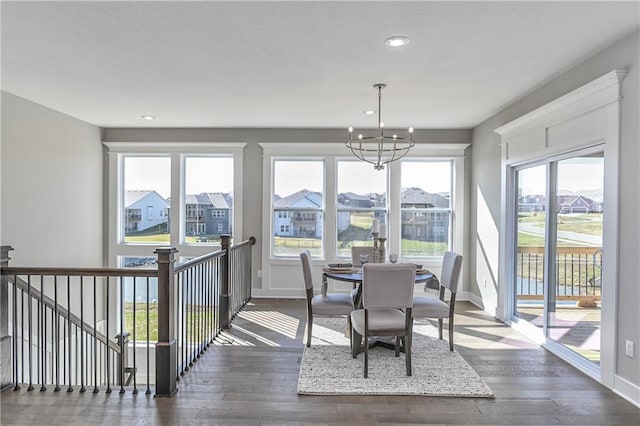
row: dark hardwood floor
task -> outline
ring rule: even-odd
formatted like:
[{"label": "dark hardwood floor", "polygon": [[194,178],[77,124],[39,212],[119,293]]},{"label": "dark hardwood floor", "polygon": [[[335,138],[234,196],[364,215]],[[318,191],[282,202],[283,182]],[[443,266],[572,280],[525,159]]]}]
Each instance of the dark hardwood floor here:
[{"label": "dark hardwood floor", "polygon": [[457,303],[455,344],[457,351],[468,361],[495,392],[496,399],[392,396],[300,396],[296,394],[297,377],[303,348],[302,339],[305,323],[305,305],[303,300],[273,300],[259,299],[253,301],[234,322],[233,328],[223,335],[216,346],[212,346],[179,383],[179,392],[172,398],[154,398],[141,393],[134,395],[129,391],[123,394],[88,393],[5,391],[1,396],[1,425],[26,424],[140,424],[185,425],[198,424],[273,425],[296,424],[509,424],[640,425],[640,410],[548,352],[540,348],[469,303]]}]

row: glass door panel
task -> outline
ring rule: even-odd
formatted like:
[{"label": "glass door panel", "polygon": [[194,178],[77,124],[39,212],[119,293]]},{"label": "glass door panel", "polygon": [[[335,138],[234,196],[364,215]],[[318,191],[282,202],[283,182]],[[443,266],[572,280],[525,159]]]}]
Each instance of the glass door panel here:
[{"label": "glass door panel", "polygon": [[603,152],[590,155],[580,156],[558,161],[556,169],[556,197],[554,221],[555,235],[555,273],[553,278],[549,280],[548,337],[583,356],[596,364],[600,361],[600,307],[602,252],[604,159]]},{"label": "glass door panel", "polygon": [[546,227],[545,222],[547,169],[547,165],[539,165],[532,167],[524,168],[516,171],[517,204],[515,266],[515,315],[541,328],[543,327],[544,311],[544,259]]}]

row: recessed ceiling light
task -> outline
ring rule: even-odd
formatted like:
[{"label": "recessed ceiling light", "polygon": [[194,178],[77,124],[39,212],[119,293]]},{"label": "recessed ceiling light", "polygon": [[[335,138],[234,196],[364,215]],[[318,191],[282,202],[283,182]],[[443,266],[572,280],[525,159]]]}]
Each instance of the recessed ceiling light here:
[{"label": "recessed ceiling light", "polygon": [[151,115],[143,115],[140,117],[146,120],[155,120],[156,118],[155,116]]},{"label": "recessed ceiling light", "polygon": [[376,111],[372,109],[367,109],[369,110],[365,110],[362,112],[366,115],[371,115],[375,114]]},{"label": "recessed ceiling light", "polygon": [[409,42],[409,38],[405,36],[391,36],[385,40],[385,45],[391,47],[399,47],[407,45]]}]

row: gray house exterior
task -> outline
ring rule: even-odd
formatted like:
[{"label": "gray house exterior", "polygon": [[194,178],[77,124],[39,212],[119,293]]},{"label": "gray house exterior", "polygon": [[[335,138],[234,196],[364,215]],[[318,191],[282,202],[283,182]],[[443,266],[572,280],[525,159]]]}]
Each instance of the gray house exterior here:
[{"label": "gray house exterior", "polygon": [[424,209],[437,208],[450,209],[450,204],[449,199],[441,195],[427,192],[420,188],[413,187],[404,189],[401,194],[401,199],[402,219],[401,232],[402,238],[411,239],[416,239],[424,241],[447,242],[449,237],[449,212],[437,211],[432,212],[418,211],[413,212],[408,209]]},{"label": "gray house exterior", "polygon": [[228,234],[232,234],[232,216],[233,198],[231,193],[210,192],[212,193],[189,194],[185,195],[185,227],[187,236],[217,235]]},{"label": "gray house exterior", "polygon": [[292,237],[321,238],[323,230],[322,210],[323,204],[323,194],[304,189],[282,198],[274,197],[274,236]]}]

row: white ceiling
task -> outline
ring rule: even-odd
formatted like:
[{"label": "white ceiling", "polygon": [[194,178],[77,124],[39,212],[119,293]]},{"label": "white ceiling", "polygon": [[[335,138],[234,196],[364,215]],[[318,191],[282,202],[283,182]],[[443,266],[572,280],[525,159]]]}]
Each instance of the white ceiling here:
[{"label": "white ceiling", "polygon": [[[316,127],[320,128],[375,127],[375,118],[361,112],[378,104],[373,83],[388,83],[383,93],[382,118],[387,127],[448,128],[470,128],[571,67],[639,28],[639,2],[361,2],[355,1],[333,2],[188,2],[21,2],[2,1],[2,89],[40,104],[103,127]],[[410,45],[393,51],[384,45],[385,37],[404,34],[410,38]],[[156,121],[141,120],[142,113],[158,116]]]}]

